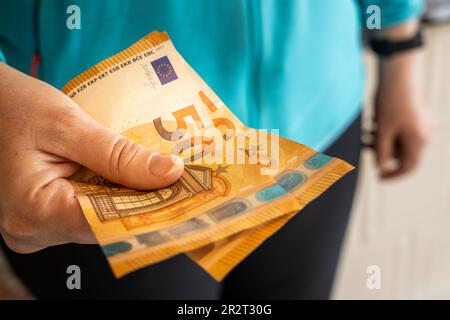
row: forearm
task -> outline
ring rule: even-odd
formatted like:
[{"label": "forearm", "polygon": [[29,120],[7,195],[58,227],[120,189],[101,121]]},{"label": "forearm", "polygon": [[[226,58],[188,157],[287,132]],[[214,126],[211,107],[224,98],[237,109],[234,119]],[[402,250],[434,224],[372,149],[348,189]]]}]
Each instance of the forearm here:
[{"label": "forearm", "polygon": [[21,282],[12,271],[9,266],[5,256],[3,254],[0,248],[0,300],[7,299],[31,299],[32,297],[31,295]]},{"label": "forearm", "polygon": [[419,70],[420,62],[419,64],[420,54],[418,50],[413,50],[405,52],[393,56],[386,59],[384,58],[379,58],[379,67],[378,84],[379,88],[386,92],[394,91],[398,94],[409,94],[413,97],[417,88],[418,90],[420,75],[419,77],[420,68]]},{"label": "forearm", "polygon": [[418,21],[413,21],[383,29],[373,35],[377,40],[372,43],[374,50],[380,54],[379,65],[379,80],[375,103],[376,133],[375,150],[376,148],[377,162],[381,177],[385,179],[397,177],[412,171],[419,164],[423,150],[429,136],[429,126],[428,117],[423,107],[419,79],[419,50],[417,50],[421,43],[416,37],[419,26]]}]

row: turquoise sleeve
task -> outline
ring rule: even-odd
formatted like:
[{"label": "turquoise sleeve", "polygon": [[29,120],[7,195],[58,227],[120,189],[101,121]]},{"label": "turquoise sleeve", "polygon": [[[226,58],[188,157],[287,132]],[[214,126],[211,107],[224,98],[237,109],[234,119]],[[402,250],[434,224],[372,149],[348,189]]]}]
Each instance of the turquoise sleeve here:
[{"label": "turquoise sleeve", "polygon": [[28,74],[31,68],[32,58],[37,49],[36,45],[35,22],[35,18],[37,10],[37,2],[34,0],[28,0],[26,1],[1,1],[0,8],[0,60],[21,71]]},{"label": "turquoise sleeve", "polygon": [[6,58],[4,56],[2,51],[1,50],[0,48],[0,62],[6,63]]},{"label": "turquoise sleeve", "polygon": [[368,14],[367,10],[370,6],[375,5],[380,8],[381,20],[381,27],[387,27],[397,25],[410,20],[420,17],[423,13],[425,5],[423,0],[361,0],[363,17],[367,17]]}]

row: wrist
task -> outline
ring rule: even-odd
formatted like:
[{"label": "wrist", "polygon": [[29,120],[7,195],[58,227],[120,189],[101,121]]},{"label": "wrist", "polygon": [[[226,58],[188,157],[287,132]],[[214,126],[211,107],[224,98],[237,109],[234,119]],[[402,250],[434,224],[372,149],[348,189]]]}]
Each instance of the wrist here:
[{"label": "wrist", "polygon": [[416,51],[406,52],[393,56],[388,59],[379,59],[379,87],[395,88],[401,86],[406,86],[416,88],[419,84],[419,72],[420,74],[419,63],[420,54]]},{"label": "wrist", "polygon": [[386,59],[401,53],[413,51],[423,46],[423,42],[422,31],[417,23],[412,23],[390,28],[380,33],[373,36],[370,41],[370,44],[374,52],[381,58]]}]

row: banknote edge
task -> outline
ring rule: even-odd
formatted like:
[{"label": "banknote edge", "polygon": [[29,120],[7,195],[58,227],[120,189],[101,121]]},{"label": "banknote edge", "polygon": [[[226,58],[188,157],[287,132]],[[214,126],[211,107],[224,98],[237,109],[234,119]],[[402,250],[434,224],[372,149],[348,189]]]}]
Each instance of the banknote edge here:
[{"label": "banknote edge", "polygon": [[155,47],[165,42],[170,41],[169,35],[165,32],[153,31],[134,43],[126,49],[121,51],[110,57],[96,64],[92,67],[83,72],[68,82],[61,90],[61,91],[67,95],[73,90],[82,84],[108,69],[116,65],[145,51]]}]

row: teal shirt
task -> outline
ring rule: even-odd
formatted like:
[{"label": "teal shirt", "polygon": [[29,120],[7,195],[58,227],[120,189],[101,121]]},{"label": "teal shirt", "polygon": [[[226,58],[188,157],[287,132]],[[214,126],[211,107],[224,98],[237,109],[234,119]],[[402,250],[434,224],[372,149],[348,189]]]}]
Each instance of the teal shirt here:
[{"label": "teal shirt", "polygon": [[[122,50],[153,30],[167,31],[181,54],[235,113],[249,126],[257,128],[279,129],[282,136],[307,144],[322,151],[332,143],[360,111],[365,80],[362,56],[361,33],[365,10],[368,5],[375,4],[381,7],[381,21],[383,26],[394,25],[416,17],[422,12],[422,0],[188,0],[39,0],[16,0],[0,4],[0,48],[9,64],[29,74],[33,54],[40,53],[39,78],[59,88],[72,78],[102,60]],[[78,5],[81,11],[81,30],[69,30],[66,26],[68,5]]]}]

